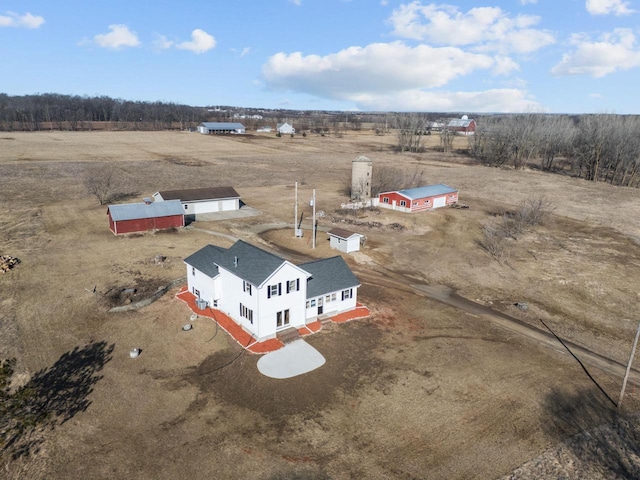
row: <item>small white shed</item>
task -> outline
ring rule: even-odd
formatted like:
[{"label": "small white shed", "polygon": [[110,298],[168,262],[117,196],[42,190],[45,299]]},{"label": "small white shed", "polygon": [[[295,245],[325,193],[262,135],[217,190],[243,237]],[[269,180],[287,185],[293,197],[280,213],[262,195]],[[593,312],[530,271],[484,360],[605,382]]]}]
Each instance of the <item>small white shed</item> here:
[{"label": "small white shed", "polygon": [[364,238],[364,235],[356,233],[340,228],[334,228],[328,231],[330,243],[330,247],[346,253],[349,253],[359,251],[361,244]]},{"label": "small white shed", "polygon": [[287,123],[278,123],[277,126],[277,131],[281,134],[295,134],[295,129],[291,124]]}]

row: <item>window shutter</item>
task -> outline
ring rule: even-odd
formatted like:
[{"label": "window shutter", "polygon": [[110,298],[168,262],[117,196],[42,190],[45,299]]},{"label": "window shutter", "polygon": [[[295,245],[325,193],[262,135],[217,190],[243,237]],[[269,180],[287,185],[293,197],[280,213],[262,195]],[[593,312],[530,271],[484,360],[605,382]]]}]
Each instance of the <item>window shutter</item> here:
[{"label": "window shutter", "polygon": [[290,283],[287,281],[286,285],[287,289],[286,287],[286,292],[287,294],[290,293]]},{"label": "window shutter", "polygon": [[345,291],[342,291],[342,300],[346,299],[345,298]]},{"label": "window shutter", "polygon": [[278,294],[280,297],[281,293],[281,283],[278,283]]},{"label": "window shutter", "polygon": [[296,291],[299,291],[300,289],[300,279],[298,279],[300,278],[296,279]]},{"label": "window shutter", "polygon": [[267,287],[267,297],[270,298],[271,298],[271,287],[269,284]]}]

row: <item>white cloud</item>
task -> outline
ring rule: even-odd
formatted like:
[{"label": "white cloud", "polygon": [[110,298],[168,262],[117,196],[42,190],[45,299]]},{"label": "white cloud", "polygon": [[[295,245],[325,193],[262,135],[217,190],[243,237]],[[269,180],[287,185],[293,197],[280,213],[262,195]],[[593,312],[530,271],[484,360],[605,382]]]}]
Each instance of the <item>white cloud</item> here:
[{"label": "white cloud", "polygon": [[249,54],[251,51],[250,47],[247,47],[243,48],[240,54],[240,57],[243,57]]},{"label": "white cloud", "polygon": [[598,93],[592,93],[588,96],[591,98],[594,98],[599,99],[603,98],[603,95]]},{"label": "white cloud", "polygon": [[381,3],[380,1],[381,6],[387,6],[388,4],[388,0],[381,0]]},{"label": "white cloud", "polygon": [[637,45],[635,36],[630,29],[621,28],[603,35],[599,41],[591,41],[587,36],[575,34],[572,38],[572,44],[576,47],[574,51],[564,55],[561,61],[551,69],[553,75],[589,75],[595,78],[599,78],[617,71],[640,67],[640,50]]},{"label": "white cloud", "polygon": [[606,15],[613,14],[618,16],[627,15],[634,13],[634,10],[630,8],[630,2],[621,0],[586,0],[586,10],[592,15]]},{"label": "white cloud", "polygon": [[520,0],[521,5],[536,4],[537,4],[538,0]]},{"label": "white cloud", "polygon": [[365,47],[351,47],[327,56],[305,55],[299,52],[275,54],[267,60],[262,69],[266,87],[275,90],[300,92],[326,99],[356,102],[365,109],[377,109],[382,103],[399,104],[419,97],[431,103],[441,96],[427,90],[443,86],[459,77],[471,74],[478,70],[486,70],[495,75],[510,73],[518,69],[518,65],[509,58],[478,53],[470,53],[454,47],[435,48],[425,45],[411,47],[401,42],[371,44]]},{"label": "white cloud", "polygon": [[206,52],[216,47],[216,41],[214,37],[201,29],[196,29],[192,31],[191,36],[192,40],[183,42],[177,45],[176,48],[188,50],[198,54]]},{"label": "white cloud", "polygon": [[394,10],[389,20],[393,27],[393,33],[401,37],[428,42],[439,45],[468,46],[477,51],[488,51],[528,53],[555,42],[554,36],[546,30],[532,28],[540,22],[540,17],[531,15],[519,15],[512,17],[498,7],[477,7],[464,12],[460,11],[457,6],[432,4],[424,5],[417,1],[407,4],[402,4],[399,8]]},{"label": "white cloud", "polygon": [[291,3],[297,6],[301,6],[302,3],[301,0],[289,0],[290,2]]},{"label": "white cloud", "polygon": [[34,29],[39,27],[46,22],[42,16],[35,16],[30,13],[26,13],[22,15],[12,12],[6,12],[6,15],[0,15],[0,27],[10,27]]},{"label": "white cloud", "polygon": [[525,91],[515,89],[495,89],[486,91],[470,92],[426,92],[419,90],[409,90],[386,95],[361,95],[354,99],[361,110],[387,111],[427,111],[450,112],[468,111],[479,112],[495,112],[514,113],[530,111],[543,111],[542,107],[539,103],[527,98]]},{"label": "white cloud", "polygon": [[106,34],[98,34],[94,36],[95,43],[101,47],[108,48],[117,49],[121,47],[133,47],[141,45],[135,32],[131,32],[126,25],[109,25],[110,32]]},{"label": "white cloud", "polygon": [[155,48],[161,50],[165,50],[170,48],[176,43],[170,40],[164,35],[160,35],[158,34],[153,42],[154,49]]}]

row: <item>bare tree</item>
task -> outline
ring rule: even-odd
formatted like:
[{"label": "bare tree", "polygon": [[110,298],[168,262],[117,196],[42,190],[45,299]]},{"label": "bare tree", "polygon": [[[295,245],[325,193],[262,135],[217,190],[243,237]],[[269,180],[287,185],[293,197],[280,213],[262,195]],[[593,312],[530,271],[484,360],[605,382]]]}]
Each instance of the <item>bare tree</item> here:
[{"label": "bare tree", "polygon": [[114,192],[115,174],[113,167],[106,165],[100,165],[90,169],[85,173],[84,182],[88,192],[96,197],[100,205],[104,205],[109,202]]}]

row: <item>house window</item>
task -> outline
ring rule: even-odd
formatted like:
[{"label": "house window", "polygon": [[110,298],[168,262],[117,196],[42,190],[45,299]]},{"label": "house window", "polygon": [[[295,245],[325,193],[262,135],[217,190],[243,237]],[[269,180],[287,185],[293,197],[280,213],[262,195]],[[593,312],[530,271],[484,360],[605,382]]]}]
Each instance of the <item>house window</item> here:
[{"label": "house window", "polygon": [[342,300],[344,300],[352,298],[352,289],[347,289],[342,291]]},{"label": "house window", "polygon": [[213,307],[216,308],[218,307],[218,300],[216,299],[214,300],[213,301]]},{"label": "house window", "polygon": [[243,291],[249,294],[250,295],[252,295],[252,285],[249,283],[245,281],[243,281]]},{"label": "house window", "polygon": [[383,197],[383,203],[387,203],[388,205],[389,201],[389,197]]},{"label": "house window", "polygon": [[336,299],[336,293],[332,293],[331,296],[331,301],[335,301]]},{"label": "house window", "polygon": [[325,299],[325,303],[329,303],[331,301],[331,297],[330,295],[326,295]]},{"label": "house window", "polygon": [[269,299],[273,296],[277,296],[281,295],[281,283],[280,283],[268,286],[267,295]]},{"label": "house window", "polygon": [[418,202],[413,202],[412,206],[413,205],[414,206],[418,206]]},{"label": "house window", "polygon": [[184,207],[185,210],[188,210],[188,205],[185,204]]},{"label": "house window", "polygon": [[241,303],[240,304],[240,316],[246,318],[252,325],[253,323],[253,310],[249,309]]},{"label": "house window", "polygon": [[400,202],[400,206],[404,206],[402,207],[406,206],[406,201],[402,200]]},{"label": "house window", "polygon": [[314,298],[312,301],[311,299],[310,305],[312,308],[316,306],[316,301]]},{"label": "house window", "polygon": [[193,294],[198,298],[200,298],[200,291],[196,289],[194,288],[196,287],[192,287],[193,291]]},{"label": "house window", "polygon": [[287,310],[277,312],[276,315],[276,324],[277,328],[278,328],[289,325],[290,322],[289,309],[285,309]]},{"label": "house window", "polygon": [[299,279],[295,279],[287,282],[287,293],[289,293],[293,291],[299,291]]},{"label": "house window", "polygon": [[307,301],[306,303],[306,307],[307,309],[310,308],[310,301]]},{"label": "house window", "polygon": [[195,267],[192,266],[192,276],[195,276]]}]

